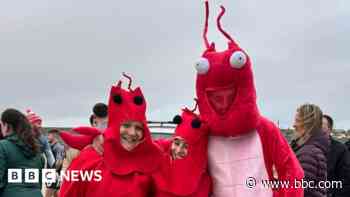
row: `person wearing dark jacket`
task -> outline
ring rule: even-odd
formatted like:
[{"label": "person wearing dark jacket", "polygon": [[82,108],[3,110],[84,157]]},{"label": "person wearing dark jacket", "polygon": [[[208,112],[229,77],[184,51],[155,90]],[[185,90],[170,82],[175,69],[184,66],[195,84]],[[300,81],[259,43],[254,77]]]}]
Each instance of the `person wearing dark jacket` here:
[{"label": "person wearing dark jacket", "polygon": [[323,115],[322,126],[323,131],[327,133],[330,137],[330,145],[329,152],[327,158],[328,177],[326,178],[330,181],[342,181],[342,187],[336,188],[329,188],[328,193],[328,197],[350,197],[350,153],[345,145],[331,137],[331,133],[333,129],[333,125],[334,123],[332,118],[328,115]]},{"label": "person wearing dark jacket", "polygon": [[32,129],[25,115],[14,109],[7,109],[2,113],[0,122],[1,126],[1,132],[5,138],[0,141],[0,197],[41,197],[41,185],[40,181],[36,183],[25,183],[23,179],[21,183],[8,183],[8,169],[39,169],[39,174],[44,165],[44,158],[41,156],[39,144],[34,136]]},{"label": "person wearing dark jacket", "polygon": [[345,144],[350,152],[350,140],[345,143]]},{"label": "person wearing dark jacket", "polygon": [[[304,104],[299,107],[295,116],[294,125],[295,130],[294,134],[294,138],[291,143],[291,146],[295,152],[298,159],[304,171],[305,176],[303,180],[306,181],[310,184],[317,186],[322,182],[327,180],[327,155],[329,144],[329,138],[327,134],[321,130],[322,122],[322,112],[319,107],[313,104]],[[304,197],[327,197],[327,192],[325,188],[317,187],[305,187],[304,190]]]}]

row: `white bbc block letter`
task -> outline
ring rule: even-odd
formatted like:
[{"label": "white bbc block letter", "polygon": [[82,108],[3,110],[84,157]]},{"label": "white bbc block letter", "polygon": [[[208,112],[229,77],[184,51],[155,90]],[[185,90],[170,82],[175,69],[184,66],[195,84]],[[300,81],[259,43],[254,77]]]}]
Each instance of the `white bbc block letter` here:
[{"label": "white bbc block letter", "polygon": [[47,184],[45,183],[51,184],[56,182],[56,170],[54,169],[43,169],[42,172],[42,177],[43,183]]},{"label": "white bbc block letter", "polygon": [[25,169],[25,183],[39,183],[39,170],[37,169]]},{"label": "white bbc block letter", "polygon": [[22,169],[8,169],[8,183],[22,183]]}]

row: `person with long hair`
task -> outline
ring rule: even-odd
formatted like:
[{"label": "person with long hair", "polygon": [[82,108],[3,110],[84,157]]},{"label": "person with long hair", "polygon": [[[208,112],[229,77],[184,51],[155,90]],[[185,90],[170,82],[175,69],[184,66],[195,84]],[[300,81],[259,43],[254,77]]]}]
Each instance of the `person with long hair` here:
[{"label": "person with long hair", "polygon": [[25,183],[23,179],[21,183],[8,183],[8,169],[23,169],[37,169],[40,171],[44,166],[44,158],[41,156],[39,143],[34,135],[31,125],[25,115],[16,109],[7,109],[2,113],[0,122],[1,126],[1,131],[4,139],[0,140],[0,197],[37,197],[42,196],[41,191],[41,185],[40,181],[36,183]]},{"label": "person with long hair", "polygon": [[[323,114],[321,110],[317,105],[311,104],[304,104],[297,108],[293,127],[295,128],[294,134],[294,138],[291,143],[291,146],[295,153],[304,171],[305,176],[303,180],[315,186],[317,186],[323,181],[327,181],[327,155],[330,143],[328,134],[322,130],[322,120]],[[318,187],[306,187],[304,190],[304,197],[326,197],[327,193],[326,188]]]}]

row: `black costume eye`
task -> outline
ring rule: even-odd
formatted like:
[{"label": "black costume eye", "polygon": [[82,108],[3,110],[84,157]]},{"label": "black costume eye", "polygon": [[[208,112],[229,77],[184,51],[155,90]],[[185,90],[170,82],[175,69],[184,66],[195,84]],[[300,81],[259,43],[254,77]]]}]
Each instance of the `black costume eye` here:
[{"label": "black costume eye", "polygon": [[115,95],[113,97],[113,101],[117,104],[121,104],[122,102],[122,98],[120,94]]},{"label": "black costume eye", "polygon": [[134,103],[137,105],[142,105],[143,103],[143,97],[141,96],[135,96],[134,99]]},{"label": "black costume eye", "polygon": [[182,119],[180,115],[176,115],[173,119],[173,123],[177,124],[181,124],[182,120]]},{"label": "black costume eye", "polygon": [[192,120],[191,124],[192,128],[200,128],[201,126],[201,121],[200,120],[196,118],[197,119]]}]

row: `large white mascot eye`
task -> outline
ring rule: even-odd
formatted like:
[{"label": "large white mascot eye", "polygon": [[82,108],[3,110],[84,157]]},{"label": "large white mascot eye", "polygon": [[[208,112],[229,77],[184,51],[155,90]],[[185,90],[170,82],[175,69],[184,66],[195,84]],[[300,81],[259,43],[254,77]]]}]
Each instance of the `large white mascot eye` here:
[{"label": "large white mascot eye", "polygon": [[247,56],[241,51],[237,51],[233,53],[230,58],[230,65],[234,68],[239,69],[243,67],[246,63],[247,59]]},{"label": "large white mascot eye", "polygon": [[196,68],[198,74],[206,74],[208,72],[209,68],[210,64],[209,66],[209,61],[205,58],[201,57],[195,64],[195,68]]}]

